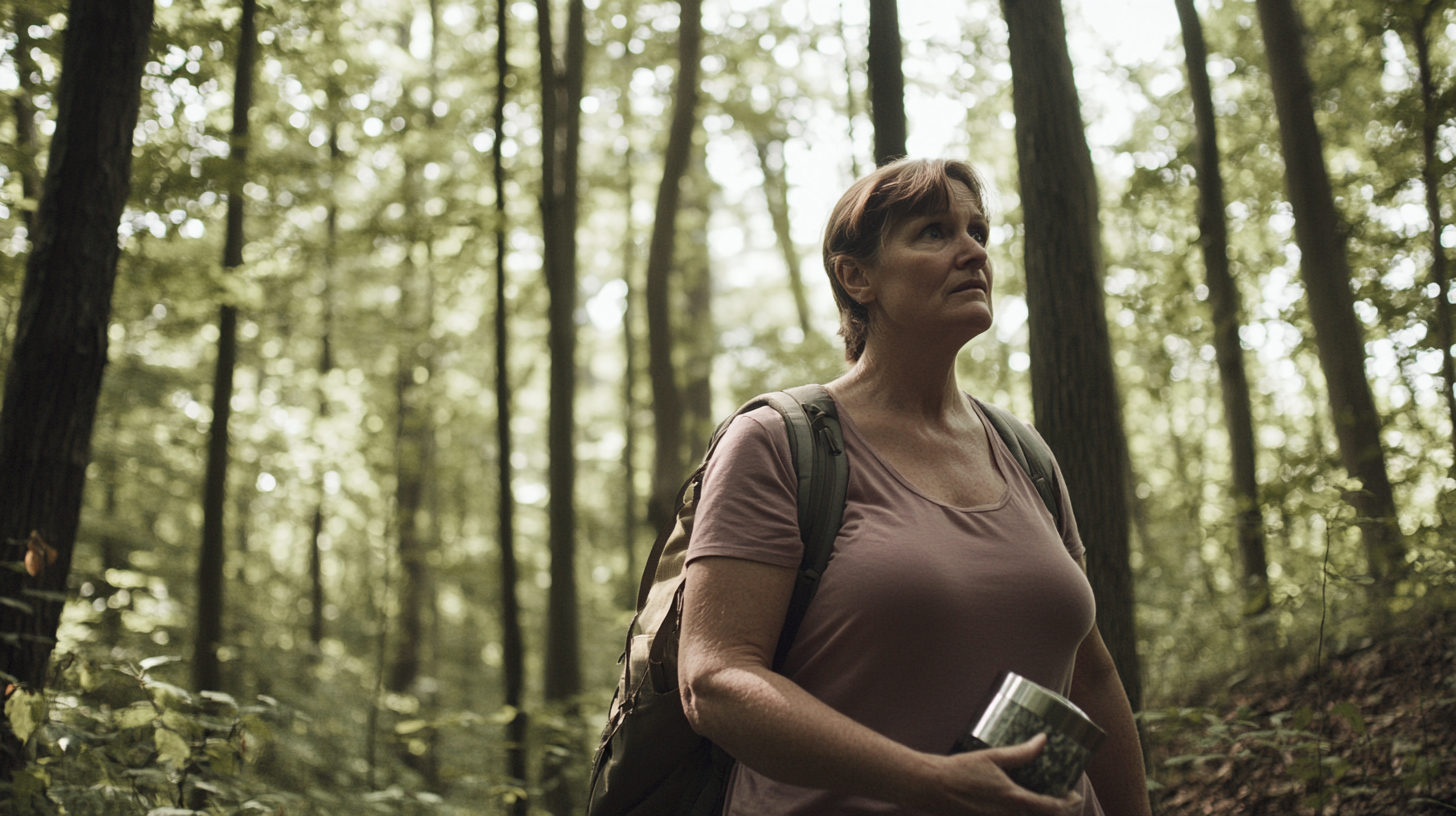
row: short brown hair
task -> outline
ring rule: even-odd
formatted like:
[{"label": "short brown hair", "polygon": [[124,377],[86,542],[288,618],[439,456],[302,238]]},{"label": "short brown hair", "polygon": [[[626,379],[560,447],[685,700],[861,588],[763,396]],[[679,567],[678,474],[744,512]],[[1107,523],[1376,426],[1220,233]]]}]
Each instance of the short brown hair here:
[{"label": "short brown hair", "polygon": [[875,262],[889,232],[905,220],[946,209],[952,200],[952,182],[959,181],[968,187],[981,210],[986,214],[985,185],[977,171],[966,162],[947,159],[906,159],[887,163],[852,184],[833,209],[826,228],[823,244],[823,259],[840,314],[841,322],[840,335],[844,339],[846,360],[855,363],[863,353],[870,327],[867,308],[849,296],[835,276],[835,266],[842,258],[862,265]]}]

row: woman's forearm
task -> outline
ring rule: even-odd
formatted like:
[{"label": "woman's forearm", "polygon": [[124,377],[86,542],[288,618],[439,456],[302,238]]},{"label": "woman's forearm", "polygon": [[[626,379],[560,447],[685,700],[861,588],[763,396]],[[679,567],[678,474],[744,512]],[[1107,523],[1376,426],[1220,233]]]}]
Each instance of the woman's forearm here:
[{"label": "woman's forearm", "polygon": [[684,707],[693,726],[745,765],[789,785],[833,790],[903,804],[926,787],[931,776],[934,757],[916,752],[844,716],[783,676],[763,668],[726,667],[703,676],[683,688]]}]

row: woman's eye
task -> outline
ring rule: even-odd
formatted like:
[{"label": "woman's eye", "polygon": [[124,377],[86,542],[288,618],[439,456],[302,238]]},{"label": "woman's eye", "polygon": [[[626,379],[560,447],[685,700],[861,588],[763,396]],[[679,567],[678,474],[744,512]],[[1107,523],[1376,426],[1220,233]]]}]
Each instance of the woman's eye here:
[{"label": "woman's eye", "polygon": [[937,239],[942,237],[942,230],[940,226],[936,225],[929,225],[922,232],[922,236],[933,239]]},{"label": "woman's eye", "polygon": [[988,239],[987,231],[979,227],[971,227],[968,232],[977,242],[983,246],[987,245]]}]

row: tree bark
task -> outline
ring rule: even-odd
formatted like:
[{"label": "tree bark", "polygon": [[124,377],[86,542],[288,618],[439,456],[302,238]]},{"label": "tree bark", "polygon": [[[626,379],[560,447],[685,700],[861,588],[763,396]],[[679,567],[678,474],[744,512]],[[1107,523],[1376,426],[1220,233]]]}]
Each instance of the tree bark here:
[{"label": "tree bark", "polygon": [[1379,594],[1387,593],[1404,568],[1405,552],[1380,437],[1381,423],[1364,370],[1364,328],[1354,313],[1345,229],[1336,210],[1313,110],[1313,84],[1304,61],[1303,20],[1290,0],[1256,0],[1279,122],[1287,190],[1295,219],[1295,235],[1300,251],[1300,269],[1306,292],[1320,362],[1325,377],[1341,460],[1350,476],[1362,483],[1362,488],[1346,492],[1346,499],[1356,510],[1374,590]]},{"label": "tree bark", "polygon": [[1439,196],[1439,166],[1437,158],[1438,128],[1442,120],[1437,108],[1437,94],[1430,56],[1429,26],[1442,3],[1431,0],[1412,21],[1412,38],[1416,53],[1422,104],[1422,180],[1428,217],[1431,224],[1431,280],[1436,286],[1431,323],[1431,332],[1441,352],[1443,392],[1451,425],[1453,446],[1456,446],[1456,363],[1452,357],[1453,327],[1450,300],[1450,285],[1446,253],[1440,239],[1444,228]]},{"label": "tree bark", "polygon": [[545,237],[545,272],[549,295],[550,401],[548,423],[550,510],[551,588],[548,599],[548,637],[545,686],[547,701],[565,701],[580,692],[579,629],[577,614],[575,568],[574,444],[575,350],[577,183],[580,102],[584,53],[584,7],[581,0],[571,0],[568,11],[565,67],[557,63],[550,31],[549,0],[538,0],[538,22],[543,84],[543,183],[542,208]]},{"label": "tree bark", "polygon": [[[556,60],[550,21],[550,0],[537,0],[542,93],[543,185],[541,203],[545,247],[542,258],[549,297],[548,347],[551,360],[548,429],[550,508],[549,512],[550,584],[547,608],[547,637],[544,686],[546,701],[565,705],[568,716],[581,689],[580,642],[576,580],[574,412],[576,381],[576,338],[575,313],[577,300],[576,239],[578,215],[578,163],[585,52],[584,2],[573,0],[568,5],[564,66]],[[565,765],[574,759],[555,753],[547,755],[542,781],[547,810],[564,813],[574,810],[574,793],[566,781]]]},{"label": "tree bark", "polygon": [[[329,201],[326,213],[323,276],[321,297],[322,325],[318,366],[319,382],[318,394],[319,404],[318,417],[328,417],[330,410],[326,379],[333,367],[332,344],[333,322],[333,300],[332,287],[338,255],[338,204],[335,185],[339,183],[342,166],[342,152],[338,139],[338,107],[341,95],[337,87],[331,87],[328,98],[330,122],[327,145],[329,158]],[[316,651],[325,635],[324,607],[326,600],[323,578],[321,537],[324,531],[326,488],[321,474],[310,539],[309,568],[311,609],[310,614],[310,640]]]},{"label": "tree bark", "polygon": [[1207,52],[1200,20],[1191,0],[1175,0],[1182,30],[1197,135],[1200,239],[1214,327],[1214,349],[1220,376],[1225,421],[1229,438],[1232,476],[1230,493],[1235,507],[1235,526],[1242,567],[1246,616],[1265,612],[1270,604],[1265,540],[1256,473],[1254,432],[1250,396],[1239,332],[1243,320],[1241,299],[1229,266],[1227,225],[1216,123],[1207,66]]},{"label": "tree bark", "polygon": [[1141,705],[1141,678],[1136,646],[1133,585],[1129,557],[1129,525],[1125,475],[1129,464],[1105,313],[1096,182],[1082,124],[1060,0],[1002,0],[1009,36],[1018,163],[1025,232],[1025,259],[1032,383],[1036,426],[1058,458],[1087,552],[1088,575],[1097,600],[1099,627],[1113,657],[1135,711]]},{"label": "tree bark", "polygon": [[794,299],[801,332],[806,339],[811,331],[811,314],[804,288],[800,264],[800,258],[791,233],[791,223],[788,205],[788,189],[783,152],[783,140],[773,140],[761,135],[755,137],[754,141],[764,178],[764,192],[778,246],[786,264],[790,289]]},{"label": "tree bark", "polygon": [[877,166],[906,155],[907,129],[904,105],[904,89],[901,40],[898,24],[897,0],[870,0],[868,74],[872,116],[874,127],[874,144],[875,162]]},{"label": "tree bark", "polygon": [[701,47],[701,0],[680,0],[679,60],[674,107],[664,159],[663,173],[658,192],[646,274],[646,299],[649,341],[649,368],[655,425],[655,448],[651,498],[648,510],[649,525],[659,530],[672,519],[675,496],[684,474],[683,459],[683,402],[673,360],[673,329],[671,321],[671,272],[675,258],[677,223],[682,181],[689,164],[699,91],[698,76]]},{"label": "tree bark", "polygon": [[[107,356],[107,330],[118,255],[117,230],[130,187],[132,139],[140,102],[140,79],[147,54],[154,7],[150,0],[74,0],[69,10],[49,165],[38,209],[0,417],[0,561],[24,561],[34,542],[33,574],[0,569],[0,596],[23,605],[0,604],[0,682],[43,687],[62,607],[80,513],[96,405]],[[25,758],[7,723],[0,726],[0,781],[8,782]]]},{"label": "tree bark", "polygon": [[[197,632],[192,663],[192,679],[195,690],[222,690],[223,683],[218,650],[223,641],[225,548],[224,532],[229,443],[229,428],[234,371],[237,359],[237,306],[224,302],[219,313],[219,335],[213,385],[212,409],[203,500],[202,536],[198,572]],[[257,43],[255,23],[256,0],[243,0],[235,78],[223,268],[232,271],[243,264],[243,186],[246,174],[254,59]]]},{"label": "tree bark", "polygon": [[[496,58],[497,81],[493,123],[492,165],[495,196],[495,309],[494,322],[498,503],[499,579],[504,705],[514,713],[506,725],[506,775],[522,789],[528,788],[527,749],[528,719],[524,703],[525,650],[517,591],[518,573],[515,550],[511,417],[512,392],[509,374],[509,345],[506,258],[508,252],[503,139],[511,68],[508,59],[508,0],[498,0]],[[527,816],[530,802],[522,795],[510,804],[511,816]]]}]

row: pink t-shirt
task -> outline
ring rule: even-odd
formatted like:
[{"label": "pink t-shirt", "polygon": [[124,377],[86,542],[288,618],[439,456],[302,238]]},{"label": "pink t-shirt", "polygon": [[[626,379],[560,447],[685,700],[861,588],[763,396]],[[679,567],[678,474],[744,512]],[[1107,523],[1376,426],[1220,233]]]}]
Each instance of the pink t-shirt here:
[{"label": "pink t-shirt", "polygon": [[[1084,551],[1065,491],[1060,491],[1064,529],[1060,531],[1028,478],[983,415],[995,466],[1009,487],[999,500],[987,505],[963,508],[944,505],[921,493],[874,453],[843,408],[839,409],[850,467],[847,506],[829,565],[781,671],[834,709],[890,738],[923,752],[946,753],[984,708],[999,676],[1008,669],[1061,693],[1068,691],[1077,648],[1094,623],[1095,609],[1091,588],[1075,561]],[[734,421],[709,462],[688,557],[726,556],[797,569],[802,555],[796,508],[797,488],[783,420],[772,408],[760,408]],[[918,813],[875,800],[782,784],[739,763],[730,782],[726,816]],[[1101,814],[1084,776],[1078,787],[1087,801],[1084,816]]]}]

